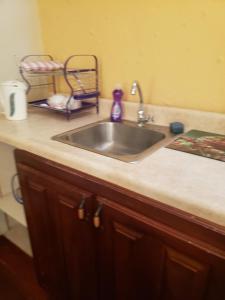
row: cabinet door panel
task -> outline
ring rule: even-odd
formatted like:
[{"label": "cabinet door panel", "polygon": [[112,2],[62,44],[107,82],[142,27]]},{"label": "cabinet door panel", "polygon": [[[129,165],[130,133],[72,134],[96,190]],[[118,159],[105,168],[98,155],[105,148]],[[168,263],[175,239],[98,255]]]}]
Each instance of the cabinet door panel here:
[{"label": "cabinet door panel", "polygon": [[[18,165],[22,191],[24,198],[26,215],[27,215],[36,268],[41,284],[47,288],[50,292],[52,299],[57,300],[75,299],[84,300],[89,299],[96,300],[96,281],[97,277],[95,273],[95,248],[93,228],[89,221],[92,212],[93,198],[91,193],[82,190],[72,185],[24,165]],[[84,220],[78,219],[78,209],[82,201],[84,202]]]},{"label": "cabinet door panel", "polygon": [[19,170],[22,193],[24,201],[24,206],[28,223],[28,227],[33,251],[35,267],[40,284],[48,290],[52,299],[66,299],[66,291],[64,275],[64,268],[61,249],[60,249],[57,236],[56,227],[53,221],[51,207],[52,199],[56,197],[55,190],[51,188],[43,178],[42,176],[37,176],[38,174],[23,170]]},{"label": "cabinet door panel", "polygon": [[[78,220],[78,208],[79,202],[72,200],[64,195],[59,195],[59,223],[63,247],[70,292],[70,298],[75,299],[84,300],[88,299],[93,300],[97,299],[97,284],[96,282],[97,278],[95,268],[95,247],[93,227],[84,220]],[[85,211],[91,211],[92,209],[90,199],[91,201],[91,196],[85,198],[86,200]],[[90,218],[86,214],[86,218]]]},{"label": "cabinet door panel", "polygon": [[202,300],[206,292],[207,284],[207,280],[209,268],[207,264],[201,263],[173,249],[166,247],[166,253],[164,265],[164,274],[161,300],[188,300],[190,299],[195,300]]},{"label": "cabinet door panel", "polygon": [[104,203],[102,215],[102,227],[99,231],[99,255],[100,277],[100,299],[126,300],[151,299],[158,299],[160,292],[160,285],[162,273],[161,269],[163,264],[164,250],[162,244],[151,235],[148,230],[145,223],[121,212],[114,209]]}]

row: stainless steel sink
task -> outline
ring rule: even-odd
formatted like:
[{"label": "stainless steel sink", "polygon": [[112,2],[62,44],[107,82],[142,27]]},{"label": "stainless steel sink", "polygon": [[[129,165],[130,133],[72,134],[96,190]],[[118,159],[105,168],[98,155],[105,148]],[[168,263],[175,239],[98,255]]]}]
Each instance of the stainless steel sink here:
[{"label": "stainless steel sink", "polygon": [[101,121],[60,134],[53,137],[52,139],[77,147],[84,149],[107,156],[113,157],[123,161],[130,162],[135,161],[147,154],[149,149],[157,149],[153,146],[159,143],[159,147],[162,146],[159,142],[165,139],[169,132],[168,128],[166,127],[154,125],[147,125],[144,127],[138,127],[136,122],[124,121],[120,123],[116,123],[108,121]]}]

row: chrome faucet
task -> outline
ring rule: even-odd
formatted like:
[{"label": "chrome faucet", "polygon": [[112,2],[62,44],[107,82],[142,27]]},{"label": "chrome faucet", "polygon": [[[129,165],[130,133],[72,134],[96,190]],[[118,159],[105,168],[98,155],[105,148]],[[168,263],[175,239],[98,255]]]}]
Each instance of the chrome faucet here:
[{"label": "chrome faucet", "polygon": [[143,97],[141,89],[139,84],[138,81],[134,81],[132,85],[131,92],[132,95],[135,95],[137,90],[138,92],[140,101],[139,102],[139,107],[137,113],[137,120],[138,126],[143,127],[145,123],[146,123],[150,120],[150,116],[145,113],[144,106]]}]

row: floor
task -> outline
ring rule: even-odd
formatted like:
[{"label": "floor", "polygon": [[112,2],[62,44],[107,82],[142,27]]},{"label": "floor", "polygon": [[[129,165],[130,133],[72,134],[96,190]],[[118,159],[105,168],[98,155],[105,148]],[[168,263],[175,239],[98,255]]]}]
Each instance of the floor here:
[{"label": "floor", "polygon": [[8,300],[22,300],[26,299],[24,294],[22,290],[21,290],[19,286],[17,286],[16,282],[14,282],[8,273],[4,269],[0,268],[0,295],[1,299]]},{"label": "floor", "polygon": [[27,228],[6,215],[5,214],[4,226],[1,227],[0,242],[0,300],[48,300],[47,295],[39,285],[36,278],[33,264],[31,247]]},{"label": "floor", "polygon": [[33,261],[31,257],[26,254],[20,249],[4,237],[2,235],[0,238],[0,299],[7,300],[48,300],[47,294],[45,292],[39,285],[36,278],[34,270]]}]

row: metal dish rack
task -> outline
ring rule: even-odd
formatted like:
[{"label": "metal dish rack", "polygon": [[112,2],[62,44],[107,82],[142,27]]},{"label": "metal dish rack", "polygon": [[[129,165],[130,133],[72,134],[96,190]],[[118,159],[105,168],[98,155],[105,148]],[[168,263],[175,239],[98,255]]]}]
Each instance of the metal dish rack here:
[{"label": "metal dish rack", "polygon": [[[58,90],[57,85],[57,76],[63,76],[66,83],[70,91],[70,95],[66,104],[65,108],[61,109],[50,107],[47,102],[48,96],[40,99],[29,101],[29,105],[65,114],[68,120],[73,115],[78,112],[95,107],[98,114],[99,110],[99,96],[98,71],[98,61],[96,55],[71,55],[65,62],[62,68],[52,71],[35,70],[29,71],[25,69],[20,65],[20,72],[21,76],[28,86],[27,94],[30,94],[33,89],[37,88],[42,90],[47,89],[46,93],[57,94]],[[22,58],[21,63],[28,63],[40,61],[43,62],[54,62],[52,55],[28,55]],[[71,101],[81,101],[81,107],[74,109],[69,109]]]}]

